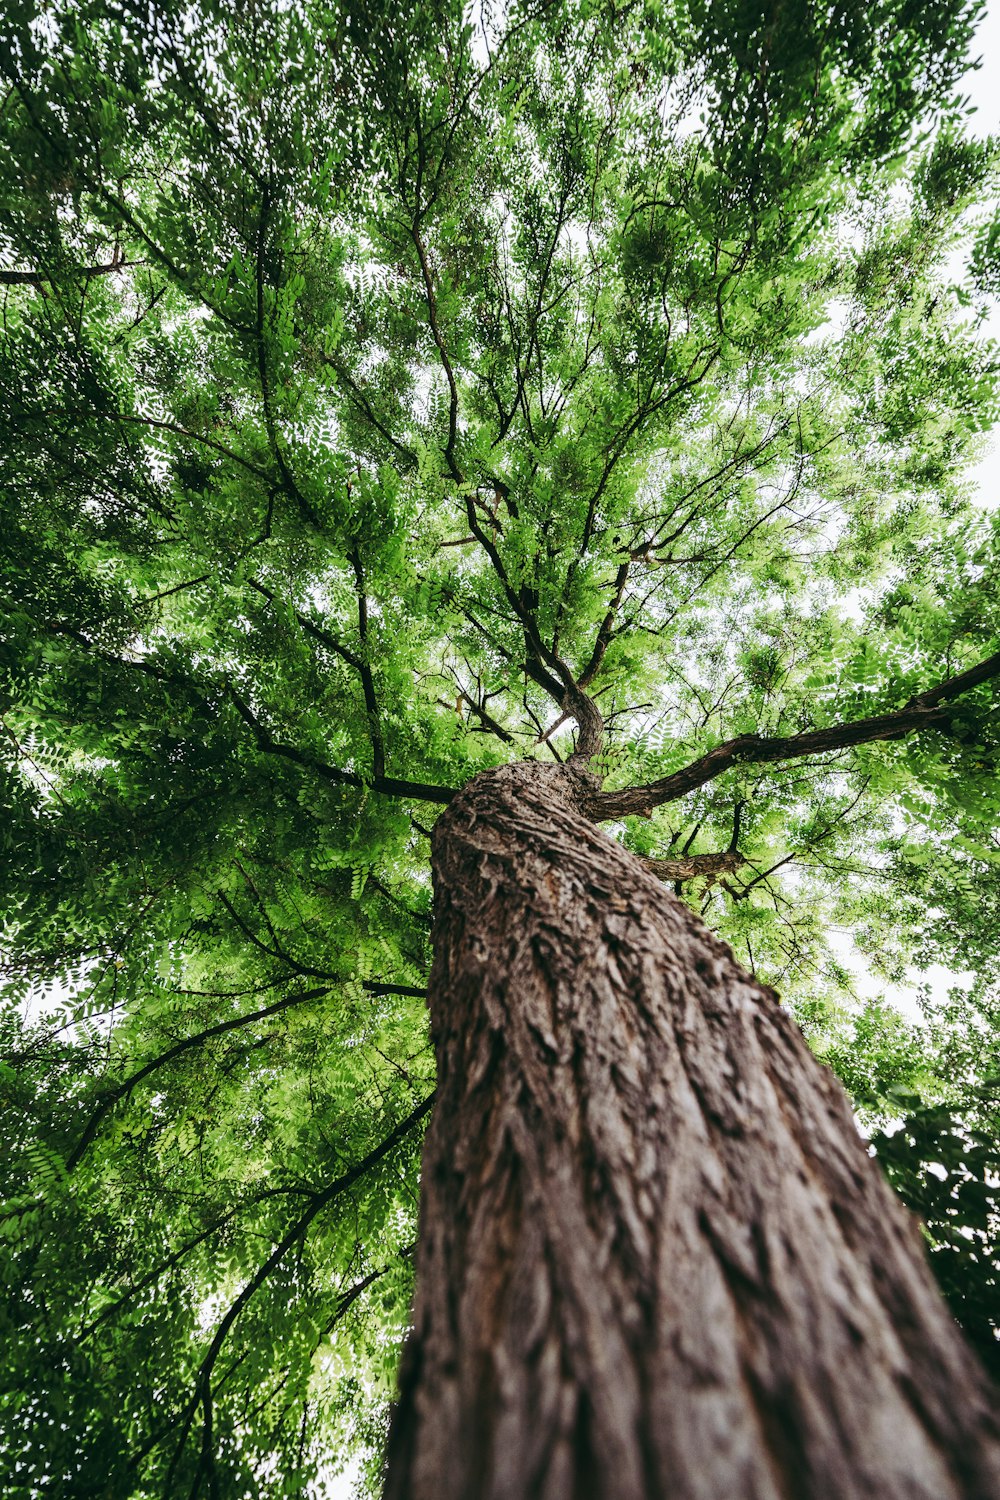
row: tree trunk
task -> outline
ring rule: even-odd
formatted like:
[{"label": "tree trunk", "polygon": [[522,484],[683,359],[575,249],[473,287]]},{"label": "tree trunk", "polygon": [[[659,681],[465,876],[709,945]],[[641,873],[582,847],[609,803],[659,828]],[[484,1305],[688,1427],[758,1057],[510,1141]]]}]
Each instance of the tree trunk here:
[{"label": "tree trunk", "polygon": [[1000,1436],[992,1391],[932,1284],[917,1228],[893,1197],[858,1135],[842,1088],[810,1052],[774,994],[739,969],[729,950],[630,856],[578,813],[571,770],[529,763],[478,776],[439,819],[434,840],[436,954],[429,994],[439,1073],[438,1096],[425,1148],[414,1329],[405,1353],[389,1448],[386,1500],[974,1500],[1000,1497]]}]

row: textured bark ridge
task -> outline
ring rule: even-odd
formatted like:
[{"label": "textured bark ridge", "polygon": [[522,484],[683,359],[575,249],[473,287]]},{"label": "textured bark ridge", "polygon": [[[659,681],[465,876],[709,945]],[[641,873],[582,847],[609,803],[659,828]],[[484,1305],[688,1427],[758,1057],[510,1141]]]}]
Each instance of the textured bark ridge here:
[{"label": "textured bark ridge", "polygon": [[839,1084],[812,1056],[773,993],[753,981],[688,911],[575,809],[569,772],[524,764],[481,775],[450,806],[435,830],[436,954],[429,995],[439,1067],[438,1096],[425,1150],[414,1331],[406,1352],[390,1445],[386,1500],[998,1500],[1000,1444],[993,1394],[933,1286],[917,1232],[868,1157]]}]

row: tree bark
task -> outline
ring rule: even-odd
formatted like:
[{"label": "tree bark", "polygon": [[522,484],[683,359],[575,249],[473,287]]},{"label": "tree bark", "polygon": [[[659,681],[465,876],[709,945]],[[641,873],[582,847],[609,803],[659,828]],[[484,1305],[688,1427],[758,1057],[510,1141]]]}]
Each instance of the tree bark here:
[{"label": "tree bark", "polygon": [[478,776],[439,818],[434,837],[435,957],[429,996],[440,1083],[425,1149],[413,1332],[405,1352],[389,1446],[385,1500],[953,1500],[995,1500],[1000,1493],[1000,1436],[993,1392],[933,1285],[918,1232],[867,1153],[840,1085],[812,1055],[774,993],[751,979],[690,911],[578,811],[572,770],[524,763]]}]

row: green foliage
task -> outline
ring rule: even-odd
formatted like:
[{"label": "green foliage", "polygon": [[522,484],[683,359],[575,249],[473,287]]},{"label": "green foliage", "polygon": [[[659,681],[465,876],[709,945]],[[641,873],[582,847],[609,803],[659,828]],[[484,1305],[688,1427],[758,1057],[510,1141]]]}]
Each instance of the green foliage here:
[{"label": "green foliage", "polygon": [[[609,788],[656,781],[735,735],[788,736],[894,710],[1000,647],[996,520],[972,506],[963,472],[997,415],[996,350],[976,332],[984,298],[996,284],[997,238],[978,205],[996,189],[995,147],[964,141],[954,90],[976,8],[923,0],[748,5],[722,0],[517,4],[471,21],[458,5],[16,2],[0,33],[3,618],[0,671],[3,1154],[0,1464],[12,1496],[321,1496],[338,1452],[360,1449],[372,1484],[408,1301],[421,1109],[434,1084],[421,992],[430,966],[428,828],[445,790],[506,759],[572,753],[559,663],[599,702],[608,729],[599,763]],[[893,1181],[924,1218],[943,1288],[984,1353],[995,1360],[995,1096],[1000,776],[996,688],[986,680],[956,698],[937,727],[798,760],[743,762],[615,834],[646,856],[727,849],[737,815],[741,868],[682,892],[785,999],[854,1095]],[[980,978],[916,1032],[884,1006],[861,1007],[826,938],[845,925],[887,980],[937,960]]]}]

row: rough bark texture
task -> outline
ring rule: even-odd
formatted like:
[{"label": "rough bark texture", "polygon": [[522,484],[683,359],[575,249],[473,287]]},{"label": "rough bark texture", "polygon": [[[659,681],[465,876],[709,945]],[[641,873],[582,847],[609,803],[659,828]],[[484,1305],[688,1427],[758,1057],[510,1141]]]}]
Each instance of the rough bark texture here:
[{"label": "rough bark texture", "polygon": [[440,818],[435,835],[436,957],[429,992],[440,1084],[425,1151],[414,1331],[406,1352],[390,1445],[386,1500],[837,1500],[995,1500],[1000,1493],[1000,1443],[992,1391],[933,1286],[918,1234],[866,1152],[839,1084],[812,1056],[773,993],[752,980],[685,907],[575,810],[571,772],[521,764],[477,778]]}]

